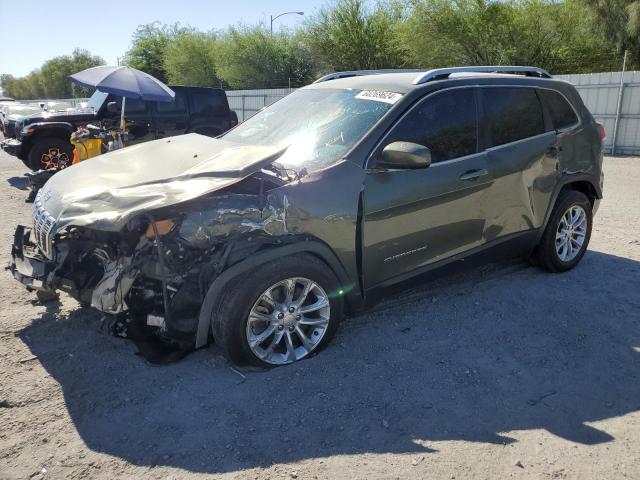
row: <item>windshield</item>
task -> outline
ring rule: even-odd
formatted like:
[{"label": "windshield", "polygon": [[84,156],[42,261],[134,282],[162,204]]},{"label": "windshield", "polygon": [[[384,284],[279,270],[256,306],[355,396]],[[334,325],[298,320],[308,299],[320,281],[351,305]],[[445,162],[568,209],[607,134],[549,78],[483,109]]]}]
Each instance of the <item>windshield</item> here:
[{"label": "windshield", "polygon": [[[301,89],[289,95],[255,115],[224,136],[225,140],[252,145],[271,145],[289,148],[276,162],[287,168],[314,170],[323,168],[339,160],[372,125],[386,113],[393,103],[376,95],[368,95],[360,90],[330,89]],[[394,102],[401,96],[393,93]]]},{"label": "windshield", "polygon": [[87,107],[97,112],[100,109],[108,95],[109,94],[96,90],[90,98]]}]

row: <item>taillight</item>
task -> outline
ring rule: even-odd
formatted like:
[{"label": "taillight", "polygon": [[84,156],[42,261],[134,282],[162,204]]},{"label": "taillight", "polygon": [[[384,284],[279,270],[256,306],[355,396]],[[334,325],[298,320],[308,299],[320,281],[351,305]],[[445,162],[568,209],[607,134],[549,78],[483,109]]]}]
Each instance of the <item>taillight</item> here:
[{"label": "taillight", "polygon": [[599,123],[596,123],[598,130],[599,135],[601,140],[604,140],[606,137],[606,133],[605,129],[603,125]]}]

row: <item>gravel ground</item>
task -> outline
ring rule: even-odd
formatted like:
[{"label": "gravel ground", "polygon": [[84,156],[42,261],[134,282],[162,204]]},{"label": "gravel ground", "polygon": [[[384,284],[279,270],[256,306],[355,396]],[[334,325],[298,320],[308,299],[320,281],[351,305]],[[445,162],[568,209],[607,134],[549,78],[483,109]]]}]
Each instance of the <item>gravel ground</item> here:
[{"label": "gravel ground", "polygon": [[[597,216],[589,252],[578,267],[567,274],[549,275],[520,262],[502,262],[413,287],[389,296],[368,313],[346,321],[330,346],[316,358],[267,372],[237,372],[211,347],[196,352],[176,364],[154,367],[135,355],[135,345],[99,331],[99,315],[63,295],[60,301],[42,307],[4,271],[0,279],[0,479],[28,478],[93,479],[200,478],[210,476],[245,479],[286,478],[430,478],[460,479],[527,478],[640,478],[640,158],[607,158],[605,197]],[[30,221],[21,162],[0,152],[1,187],[0,262],[7,262],[15,224]]]}]

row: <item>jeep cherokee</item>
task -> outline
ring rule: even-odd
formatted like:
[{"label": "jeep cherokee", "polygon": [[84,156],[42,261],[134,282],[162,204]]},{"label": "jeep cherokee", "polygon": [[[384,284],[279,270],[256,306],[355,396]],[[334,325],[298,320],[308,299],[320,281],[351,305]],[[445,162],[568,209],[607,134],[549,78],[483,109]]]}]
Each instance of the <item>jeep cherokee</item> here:
[{"label": "jeep cherokee", "polygon": [[158,140],[110,153],[56,174],[40,191],[33,208],[33,227],[17,227],[10,270],[27,288],[45,293],[60,290],[120,321],[146,325],[162,338],[198,348],[213,338],[233,361],[268,366],[288,364],[318,352],[332,337],[343,314],[364,308],[380,289],[471,257],[489,258],[490,250],[529,256],[551,273],[569,270],[581,260],[589,243],[593,218],[602,195],[602,127],[597,124],[570,83],[552,79],[546,71],[531,67],[463,67],[417,72],[341,72],[324,78],[287,96],[217,139],[194,134]]}]

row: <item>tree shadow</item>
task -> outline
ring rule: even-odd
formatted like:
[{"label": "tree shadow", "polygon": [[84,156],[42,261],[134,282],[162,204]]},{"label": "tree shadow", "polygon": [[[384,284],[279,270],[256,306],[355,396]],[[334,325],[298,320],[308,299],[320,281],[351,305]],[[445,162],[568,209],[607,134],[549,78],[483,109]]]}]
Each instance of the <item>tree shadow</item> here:
[{"label": "tree shadow", "polygon": [[518,263],[501,263],[407,289],[380,302],[373,310],[345,322],[333,342],[319,356],[297,364],[268,371],[238,373],[211,348],[200,350],[177,364],[154,368],[135,357],[133,344],[98,333],[98,312],[80,309],[65,319],[49,311],[19,334],[52,377],[61,384],[68,412],[84,442],[93,450],[118,457],[136,465],[165,465],[197,472],[220,473],[320,457],[366,453],[434,452],[433,441],[450,440],[507,444],[516,441],[507,433],[515,430],[544,429],[569,441],[590,445],[616,440],[591,423],[640,410],[640,353],[640,300],[635,289],[640,279],[640,261],[589,251],[578,268],[565,274],[551,275]]}]

